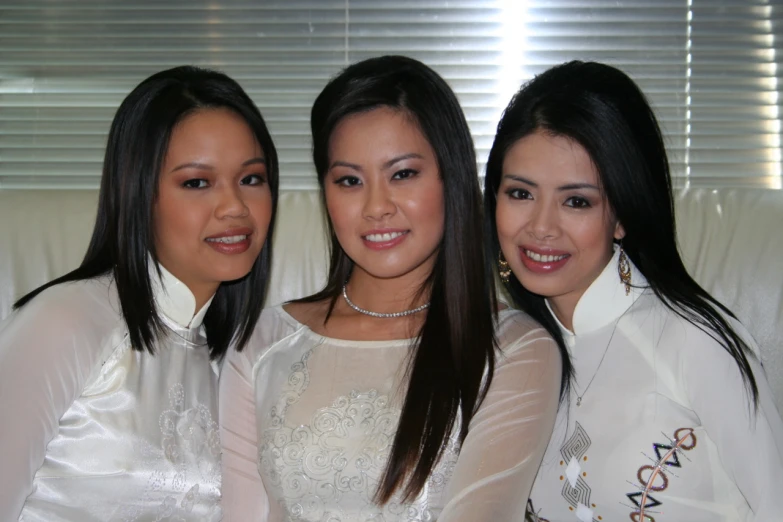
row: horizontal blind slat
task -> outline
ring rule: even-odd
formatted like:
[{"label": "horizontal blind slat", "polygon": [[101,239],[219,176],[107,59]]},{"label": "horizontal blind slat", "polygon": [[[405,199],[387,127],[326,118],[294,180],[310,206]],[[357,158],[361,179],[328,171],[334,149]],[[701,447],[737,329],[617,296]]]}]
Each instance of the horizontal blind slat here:
[{"label": "horizontal blind slat", "polygon": [[221,69],[241,83],[260,108],[280,150],[283,188],[316,187],[310,158],[309,109],[323,85],[347,63],[389,52],[416,57],[435,68],[454,87],[473,132],[481,171],[501,112],[512,91],[523,81],[557,63],[576,58],[603,61],[622,68],[638,82],[649,98],[664,129],[675,177],[689,174],[692,181],[780,185],[780,60],[783,19],[782,0],[693,0],[690,10],[683,0],[529,0],[511,20],[507,2],[478,0],[294,0],[257,2],[248,0],[194,0],[186,3],[152,0],[125,3],[102,0],[32,0],[0,5],[0,186],[97,186],[108,125],[123,97],[143,78],[164,68],[189,63]]}]

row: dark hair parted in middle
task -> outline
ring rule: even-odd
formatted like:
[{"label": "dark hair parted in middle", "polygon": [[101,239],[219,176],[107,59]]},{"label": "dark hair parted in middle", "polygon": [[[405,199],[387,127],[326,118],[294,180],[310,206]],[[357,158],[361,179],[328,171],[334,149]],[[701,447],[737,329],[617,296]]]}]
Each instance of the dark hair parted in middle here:
[{"label": "dark hair parted in middle", "polygon": [[[733,314],[704,290],[687,272],[677,247],[674,207],[668,158],[658,122],[645,96],[633,80],[620,70],[601,63],[573,61],[552,68],[537,76],[519,90],[503,113],[487,163],[484,195],[490,258],[497,261],[500,251],[495,220],[498,189],[500,185],[506,153],[520,139],[539,131],[573,140],[586,150],[597,170],[603,195],[625,232],[622,242],[623,249],[647,280],[650,287],[666,306],[716,339],[736,361],[754,402],[757,402],[757,386],[746,355],[752,352],[732,328],[722,314],[734,318]],[[563,355],[563,384],[568,383],[572,369],[561,333],[543,298],[526,290],[512,274],[506,287],[518,306],[542,323],[557,342]]]},{"label": "dark hair parted in middle", "polygon": [[[419,493],[441,455],[456,422],[461,418],[459,429],[460,441],[464,440],[471,418],[484,397],[493,373],[495,344],[493,314],[495,299],[491,269],[486,266],[481,248],[483,235],[481,201],[473,142],[467,123],[455,94],[441,76],[420,62],[403,56],[384,56],[363,61],[348,67],[328,83],[316,100],[311,113],[314,161],[323,198],[325,176],[329,168],[329,143],[336,126],[347,116],[380,108],[399,110],[415,122],[435,152],[444,193],[445,224],[433,269],[420,291],[429,292],[431,304],[410,356],[407,377],[407,392],[389,460],[376,495],[376,501],[385,504],[398,489],[406,500]],[[328,280],[324,289],[304,300],[309,302],[332,299],[326,321],[354,265],[339,243],[330,220],[331,256]],[[482,382],[485,373],[490,377]]]},{"label": "dark hair parted in middle", "polygon": [[112,273],[133,349],[152,351],[156,335],[164,327],[156,311],[148,268],[150,258],[157,264],[154,236],[153,212],[158,190],[158,181],[173,129],[188,116],[205,109],[227,109],[239,115],[249,127],[262,149],[266,166],[267,179],[272,195],[272,216],[263,248],[250,273],[241,280],[221,283],[203,320],[212,358],[220,358],[234,340],[240,349],[249,339],[262,309],[264,293],[271,265],[271,250],[278,191],[278,163],[276,150],[263,118],[257,107],[237,82],[220,72],[188,66],[181,66],[156,73],[140,83],[122,102],[111,124],[104,161],[96,221],[86,255],[77,269],[34,290],[15,303],[16,309],[23,306],[46,288],[65,282],[82,280]]}]

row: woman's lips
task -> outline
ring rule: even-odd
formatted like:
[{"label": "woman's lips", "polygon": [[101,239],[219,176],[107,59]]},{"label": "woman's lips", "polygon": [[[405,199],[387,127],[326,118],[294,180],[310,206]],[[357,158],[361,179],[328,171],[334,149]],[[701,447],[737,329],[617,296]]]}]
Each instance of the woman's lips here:
[{"label": "woman's lips", "polygon": [[566,265],[571,256],[566,252],[549,249],[532,249],[528,247],[518,247],[520,259],[527,270],[536,273],[548,274],[558,270]]},{"label": "woman's lips", "polygon": [[251,244],[252,229],[245,227],[230,229],[206,238],[205,240],[209,246],[219,253],[230,255],[241,254],[248,250]]},{"label": "woman's lips", "polygon": [[395,247],[405,240],[410,230],[397,230],[385,229],[383,230],[373,230],[361,236],[364,243],[368,248],[375,250],[385,250]]}]

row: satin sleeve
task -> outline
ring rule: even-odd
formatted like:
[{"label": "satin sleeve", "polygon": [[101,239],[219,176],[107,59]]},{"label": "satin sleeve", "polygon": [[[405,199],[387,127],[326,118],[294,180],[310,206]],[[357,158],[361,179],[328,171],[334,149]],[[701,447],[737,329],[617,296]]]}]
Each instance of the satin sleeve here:
[{"label": "satin sleeve", "polygon": [[[747,521],[765,522],[780,519],[781,503],[780,496],[783,491],[783,423],[774,403],[772,391],[757,357],[748,356],[758,388],[758,409],[754,411],[750,397],[736,362],[716,340],[689,323],[684,332],[678,327],[667,328],[660,342],[680,347],[680,380],[684,383],[688,401],[710,438],[716,445],[720,461],[745,498],[753,514]],[[741,324],[731,320],[733,329],[758,353],[756,344]]]},{"label": "satin sleeve", "polygon": [[463,522],[513,520],[524,520],[528,496],[551,435],[557,412],[561,374],[561,360],[556,344],[546,332],[525,316],[518,314],[498,336],[501,350],[492,381],[485,399],[470,423],[469,431],[461,450],[448,491],[446,505],[438,518],[439,522]]},{"label": "satin sleeve", "polygon": [[0,447],[0,521],[17,520],[27,497],[31,493],[34,475],[43,463],[47,445],[57,433],[59,420],[82,391],[93,369],[98,365],[103,349],[102,343],[107,324],[97,325],[103,315],[73,284],[54,287],[40,294],[21,309],[11,314],[0,326],[0,418],[4,422]]},{"label": "satin sleeve", "polygon": [[220,434],[222,447],[223,487],[222,503],[224,522],[258,522],[268,520],[269,502],[257,466],[258,439],[257,432],[255,394],[252,375],[252,365],[246,352],[238,352],[232,348],[224,362],[220,378],[219,398]]}]

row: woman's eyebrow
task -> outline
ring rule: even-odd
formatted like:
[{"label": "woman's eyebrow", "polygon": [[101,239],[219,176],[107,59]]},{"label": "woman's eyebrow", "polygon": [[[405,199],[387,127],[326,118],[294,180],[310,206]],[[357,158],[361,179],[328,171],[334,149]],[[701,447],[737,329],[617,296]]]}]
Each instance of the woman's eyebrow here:
[{"label": "woman's eyebrow", "polygon": [[[557,191],[564,191],[584,189],[588,189],[600,191],[599,187],[590,183],[570,183],[557,187]],[[538,184],[524,177],[513,174],[504,174],[503,178],[512,180],[534,187],[538,187]]]}]

